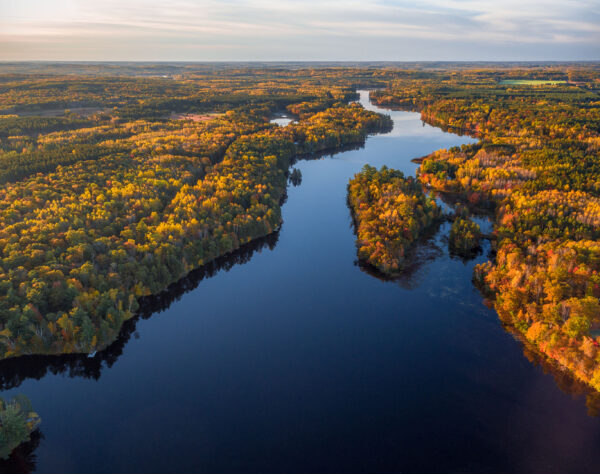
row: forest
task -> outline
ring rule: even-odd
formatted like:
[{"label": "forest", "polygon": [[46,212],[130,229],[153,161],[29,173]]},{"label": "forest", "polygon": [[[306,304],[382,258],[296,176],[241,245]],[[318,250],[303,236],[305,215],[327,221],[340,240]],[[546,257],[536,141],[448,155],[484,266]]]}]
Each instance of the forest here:
[{"label": "forest", "polygon": [[[299,158],[363,143],[368,133],[390,128],[389,117],[369,112],[353,102],[358,87],[373,87],[372,100],[379,104],[420,112],[424,121],[481,139],[477,144],[435,152],[421,163],[418,179],[426,187],[461,195],[468,204],[495,211],[498,260],[476,274],[495,295],[498,310],[550,353],[591,382],[595,369],[594,330],[600,322],[591,301],[582,323],[576,299],[597,298],[594,255],[598,231],[600,119],[598,68],[582,66],[480,69],[452,67],[437,72],[416,65],[412,70],[378,66],[305,68],[299,67],[244,68],[232,65],[221,67],[173,67],[154,77],[155,67],[120,69],[121,75],[98,74],[98,68],[74,66],[68,75],[13,70],[0,76],[0,358],[33,353],[94,352],[115,339],[123,322],[136,314],[139,298],[159,292],[197,267],[281,226],[280,203],[285,194],[290,165]],[[419,184],[390,170],[366,169],[349,184],[349,199],[359,231],[359,255],[383,271],[400,271],[405,250],[438,212],[430,199],[420,194]],[[475,248],[479,230],[461,219],[454,222],[451,239],[456,247]],[[269,123],[269,117],[283,110],[297,119],[284,128]],[[588,328],[567,339],[563,329],[574,326]],[[532,289],[514,288],[519,277],[533,285]],[[550,265],[558,265],[560,276],[550,277]]]},{"label": "forest", "polygon": [[[158,293],[194,269],[257,238],[271,233],[281,225],[280,205],[286,190],[288,170],[293,160],[362,143],[368,133],[389,128],[389,117],[378,115],[348,101],[356,96],[350,79],[333,73],[327,88],[319,84],[329,76],[299,78],[285,70],[275,82],[272,71],[241,78],[237,70],[229,79],[220,75],[176,81],[130,78],[3,78],[0,89],[4,110],[0,157],[0,317],[0,356],[92,352],[102,349],[116,338],[123,323],[136,313],[140,297]],[[285,109],[298,119],[285,128],[269,123],[271,114]],[[199,119],[171,119],[173,113],[205,114]],[[76,111],[85,105],[85,114]],[[50,118],[41,114],[59,114]]]},{"label": "forest", "polygon": [[[407,253],[426,229],[443,217],[452,219],[448,245],[458,253],[468,254],[479,249],[482,232],[466,213],[443,216],[434,193],[452,194],[465,206],[492,214],[494,223],[490,261],[475,268],[474,281],[493,303],[502,321],[539,351],[600,391],[600,68],[592,65],[478,68],[458,66],[415,66],[226,66],[120,67],[72,66],[72,70],[0,67],[0,359],[36,354],[96,354],[115,342],[125,323],[144,310],[142,301],[177,285],[185,276],[266,236],[274,236],[283,223],[281,211],[288,183],[301,184],[301,171],[289,168],[297,161],[365,144],[368,135],[391,129],[390,117],[367,110],[355,102],[358,88],[372,89],[371,101],[382,106],[420,112],[423,122],[480,139],[478,143],[434,152],[423,159],[416,179],[386,167],[365,166],[348,184],[348,203],[353,217],[358,259],[390,277],[403,273]],[[27,439],[40,422],[25,398],[0,403],[1,458]],[[284,112],[294,120],[281,128],[269,120]]]},{"label": "forest", "polygon": [[427,188],[460,195],[466,204],[493,211],[496,258],[476,268],[475,279],[484,292],[491,297],[503,322],[513,327],[547,356],[596,389],[600,390],[600,250],[598,241],[600,220],[600,74],[596,67],[589,68],[492,71],[477,70],[447,73],[432,73],[425,77],[408,76],[397,80],[389,88],[372,92],[372,97],[377,103],[420,112],[424,121],[457,132],[480,138],[480,143],[435,152],[424,159],[419,171],[419,179]]}]

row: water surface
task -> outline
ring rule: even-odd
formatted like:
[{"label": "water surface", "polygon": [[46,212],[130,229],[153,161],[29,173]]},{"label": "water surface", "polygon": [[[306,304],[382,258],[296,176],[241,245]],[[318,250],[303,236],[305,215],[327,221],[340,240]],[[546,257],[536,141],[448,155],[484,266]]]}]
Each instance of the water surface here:
[{"label": "water surface", "polygon": [[[522,345],[502,328],[494,311],[487,308],[470,281],[474,264],[486,260],[489,245],[478,258],[466,262],[448,255],[446,223],[418,246],[414,263],[400,281],[382,281],[357,265],[352,226],[346,202],[346,182],[366,163],[391,166],[413,175],[417,166],[409,160],[436,150],[472,141],[423,124],[416,113],[390,112],[395,125],[391,133],[368,138],[364,148],[294,165],[302,172],[302,185],[289,189],[281,232],[193,275],[153,302],[158,312],[148,311],[109,351],[94,357],[28,358],[0,363],[0,379],[6,396],[25,392],[42,418],[42,437],[30,460],[40,473],[212,472],[217,473],[401,472],[534,473],[599,472],[600,421],[588,415],[584,397],[569,394],[578,388],[567,376],[557,379],[524,357]],[[370,105],[364,91],[360,101],[370,109],[381,110]]]},{"label": "water surface", "polygon": [[280,126],[285,126],[292,122],[294,120],[285,114],[277,114],[275,117],[270,120],[270,122],[276,124]]}]

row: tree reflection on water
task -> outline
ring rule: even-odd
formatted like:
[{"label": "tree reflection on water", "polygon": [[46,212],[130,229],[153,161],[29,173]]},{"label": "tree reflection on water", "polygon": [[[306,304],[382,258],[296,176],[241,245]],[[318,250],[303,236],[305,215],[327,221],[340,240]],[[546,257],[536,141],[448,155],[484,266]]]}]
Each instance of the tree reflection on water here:
[{"label": "tree reflection on water", "polygon": [[228,271],[236,265],[248,263],[254,254],[266,248],[271,250],[276,246],[279,236],[279,231],[255,240],[243,246],[239,249],[227,255],[221,257],[193,271],[185,277],[173,284],[166,290],[156,295],[145,297],[140,301],[140,309],[135,317],[125,322],[116,341],[104,350],[97,353],[91,358],[86,354],[40,355],[23,356],[0,361],[0,390],[7,390],[17,387],[24,381],[28,379],[39,380],[49,373],[54,374],[63,374],[69,377],[79,377],[96,380],[100,378],[103,369],[112,367],[123,353],[124,349],[131,337],[135,333],[138,322],[142,319],[148,319],[153,315],[168,309],[173,302],[177,301],[186,293],[195,289],[202,280],[212,277],[222,271]]}]

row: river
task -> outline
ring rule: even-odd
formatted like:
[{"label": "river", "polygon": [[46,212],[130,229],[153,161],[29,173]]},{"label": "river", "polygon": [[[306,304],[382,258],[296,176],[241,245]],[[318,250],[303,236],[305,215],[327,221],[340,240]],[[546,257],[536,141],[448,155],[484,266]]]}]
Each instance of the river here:
[{"label": "river", "polygon": [[525,358],[522,344],[503,329],[495,312],[484,305],[470,278],[475,264],[488,259],[489,243],[480,255],[469,262],[450,256],[447,247],[448,223],[418,244],[410,270],[398,281],[382,281],[357,265],[353,231],[345,197],[348,180],[366,163],[391,166],[413,175],[417,165],[409,161],[435,150],[473,141],[421,123],[417,113],[383,110],[371,105],[364,90],[360,100],[367,108],[391,114],[395,126],[390,133],[368,137],[365,147],[293,165],[302,172],[302,184],[290,187],[283,209],[283,225],[278,233],[191,275],[147,306],[142,318],[128,325],[121,339],[105,352],[90,358],[79,356],[21,358],[0,363],[0,379],[4,398],[20,392],[28,395],[42,419],[41,438],[20,450],[22,457],[0,467],[6,470],[24,461],[39,473],[95,473],[236,472],[277,473],[352,472],[571,473],[599,472],[600,419],[590,416],[580,386],[556,371],[549,371]]}]

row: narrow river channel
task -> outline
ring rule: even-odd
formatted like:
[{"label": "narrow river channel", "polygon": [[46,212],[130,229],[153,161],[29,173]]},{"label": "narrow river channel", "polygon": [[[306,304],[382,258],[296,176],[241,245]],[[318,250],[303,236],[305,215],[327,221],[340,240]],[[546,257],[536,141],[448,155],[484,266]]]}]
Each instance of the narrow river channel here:
[{"label": "narrow river channel", "polygon": [[365,147],[294,165],[302,172],[302,184],[290,187],[283,209],[284,222],[279,233],[192,276],[157,301],[109,351],[92,357],[31,357],[0,363],[0,381],[4,397],[24,392],[42,418],[41,437],[30,448],[28,461],[41,473],[230,473],[234,472],[279,473],[361,472],[562,473],[599,472],[600,420],[589,415],[585,395],[573,395],[579,387],[567,378],[548,372],[524,356],[523,345],[503,329],[494,311],[487,308],[471,281],[473,266],[488,259],[489,244],[478,258],[465,262],[448,254],[448,223],[418,245],[414,263],[399,281],[382,281],[357,266],[350,214],[346,204],[346,182],[366,164],[386,165],[414,175],[417,165],[409,161],[433,151],[473,141],[421,123],[419,114],[379,109],[370,104],[367,92],[361,92],[361,103],[367,108],[391,114],[395,126],[390,133],[368,137]]}]

